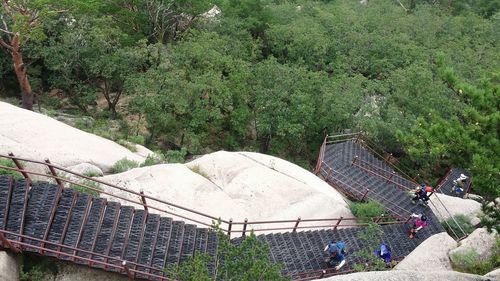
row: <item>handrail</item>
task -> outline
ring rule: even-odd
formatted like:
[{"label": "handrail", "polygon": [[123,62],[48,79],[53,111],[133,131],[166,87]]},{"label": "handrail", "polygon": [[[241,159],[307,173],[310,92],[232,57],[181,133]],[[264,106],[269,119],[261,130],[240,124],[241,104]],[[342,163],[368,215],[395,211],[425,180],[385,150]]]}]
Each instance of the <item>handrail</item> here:
[{"label": "handrail", "polygon": [[[46,161],[44,162],[15,156],[12,154],[6,155],[0,154],[0,158],[6,158],[19,163],[18,167],[22,167],[19,161],[28,162],[38,164],[53,170],[49,174],[45,174],[24,169],[16,168],[0,165],[1,169],[16,171],[24,175],[28,176],[28,174],[51,178],[57,181],[64,182],[74,185],[80,186],[90,190],[132,203],[145,208],[149,208],[160,212],[166,214],[205,226],[210,227],[215,220],[222,224],[218,227],[227,234],[236,233],[241,233],[244,235],[248,226],[254,227],[264,224],[292,223],[290,226],[263,228],[258,228],[251,229],[255,232],[277,230],[288,230],[293,231],[297,229],[308,229],[337,227],[333,225],[316,224],[299,226],[298,223],[309,222],[309,223],[330,221],[335,222],[341,220],[354,221],[368,218],[328,218],[312,219],[290,220],[247,221],[242,222],[222,219],[188,208],[138,192],[133,191],[94,178],[79,174]],[[117,189],[124,192],[138,196],[140,199],[137,201],[96,188],[96,187],[73,181],[57,175],[56,170],[65,172],[81,178]],[[144,198],[169,206],[183,210],[189,213],[201,216],[212,220],[210,223],[204,222],[187,215],[178,214],[163,208],[146,204]],[[380,220],[389,218],[387,217],[380,217],[378,218],[371,218],[379,224],[389,224]],[[346,224],[338,225],[338,227],[364,226],[364,224]],[[232,225],[242,225],[243,229],[235,230]]]},{"label": "handrail", "polygon": [[[23,242],[17,240],[7,239],[11,244],[21,246],[20,249],[23,247],[36,249],[55,254],[58,256],[63,256],[86,261],[93,264],[100,264],[106,267],[114,267],[122,270],[122,267],[112,263],[92,259],[93,256],[98,256],[108,260],[118,261],[120,265],[123,260],[119,257],[114,257],[99,253],[87,250],[77,248],[59,243],[53,242],[46,240],[5,230],[0,230],[0,235],[5,237],[4,233],[21,238],[31,240],[42,243],[42,245],[50,245],[57,246],[59,249],[64,248],[70,250],[73,254],[49,248]],[[164,269],[129,261],[127,263],[150,270],[163,271]],[[130,271],[146,275],[164,280],[172,280],[162,276],[134,269],[130,269]],[[82,253],[90,256],[90,258],[83,256],[79,256],[78,253]]]},{"label": "handrail", "polygon": [[[399,183],[395,181],[391,178],[380,174],[375,171],[371,170],[360,165],[355,162],[363,162],[371,167],[376,168],[378,168],[365,161],[358,158],[354,158],[352,164],[353,165],[358,167],[369,173],[374,175],[394,184],[395,185],[399,188],[406,191],[412,190],[412,188],[406,186]],[[395,175],[401,179],[403,179],[412,182],[412,181],[400,176],[396,174]]]},{"label": "handrail", "polygon": [[[328,167],[327,178],[328,180],[331,175],[331,173],[336,173],[340,175],[342,174],[340,172],[333,169],[326,163],[322,163],[327,167]],[[409,213],[408,211],[404,209],[399,206],[388,200],[386,201],[398,209],[399,209],[405,213]],[[359,194],[362,196],[357,196],[356,195],[357,199],[363,198],[367,195],[355,188],[352,189]],[[349,187],[352,186],[339,179],[337,179],[335,180]],[[399,212],[395,212],[392,208],[388,207],[387,208],[394,213],[401,213]]]}]

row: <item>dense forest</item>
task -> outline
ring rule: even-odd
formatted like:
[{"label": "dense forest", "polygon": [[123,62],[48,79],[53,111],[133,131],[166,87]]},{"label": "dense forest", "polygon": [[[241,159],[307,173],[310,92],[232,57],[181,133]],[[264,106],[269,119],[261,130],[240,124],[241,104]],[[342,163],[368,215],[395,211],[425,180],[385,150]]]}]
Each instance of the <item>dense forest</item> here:
[{"label": "dense forest", "polygon": [[92,117],[105,127],[107,120],[119,120],[121,138],[143,143],[152,148],[184,154],[201,154],[217,150],[251,150],[283,157],[305,167],[313,164],[325,135],[346,130],[366,132],[369,138],[398,158],[415,175],[432,183],[452,165],[472,170],[475,191],[490,200],[500,195],[499,89],[500,85],[500,0],[372,0],[368,1],[246,0],[233,1],[173,0],[7,0],[2,2],[0,12],[0,95],[6,98],[15,97],[24,108],[49,108]]}]

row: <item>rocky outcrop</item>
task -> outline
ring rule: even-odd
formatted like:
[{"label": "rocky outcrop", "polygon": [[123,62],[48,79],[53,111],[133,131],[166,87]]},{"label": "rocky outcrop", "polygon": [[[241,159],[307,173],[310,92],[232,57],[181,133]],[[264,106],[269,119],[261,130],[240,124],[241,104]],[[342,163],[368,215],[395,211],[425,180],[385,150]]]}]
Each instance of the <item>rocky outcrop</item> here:
[{"label": "rocky outcrop", "polygon": [[484,276],[493,280],[500,280],[500,268],[497,269],[492,271],[484,275]]},{"label": "rocky outcrop", "polygon": [[19,257],[16,257],[13,253],[4,251],[0,251],[0,281],[15,281],[19,280],[19,274],[20,262]]},{"label": "rocky outcrop", "polygon": [[104,171],[109,171],[113,164],[119,160],[125,158],[139,162],[143,162],[145,158],[130,151],[124,147],[104,138],[79,130],[42,114],[22,109],[0,101],[0,154],[6,154],[12,151],[15,155],[38,160],[49,158],[52,163],[67,167],[82,163],[90,163],[97,166]]},{"label": "rocky outcrop", "polygon": [[127,276],[115,273],[108,272],[83,266],[76,265],[72,264],[60,263],[58,266],[58,274],[50,280],[57,281],[100,281],[104,280],[109,281],[131,281]]},{"label": "rocky outcrop", "polygon": [[488,233],[485,228],[479,228],[473,232],[465,239],[460,242],[460,246],[455,249],[451,250],[449,254],[453,263],[457,262],[454,256],[457,254],[464,254],[473,251],[478,254],[477,259],[484,261],[490,259],[492,254],[492,250],[495,245],[498,234],[494,233]]},{"label": "rocky outcrop", "polygon": [[[351,217],[352,215],[344,198],[335,190],[308,171],[289,162],[274,157],[253,153],[220,151],[199,158],[185,165],[179,164],[165,164],[133,169],[126,172],[101,178],[103,180],[138,192],[142,189],[146,195],[200,211],[227,220],[231,218],[238,221],[243,221],[246,217],[251,221],[260,220],[310,218],[322,218]],[[126,194],[105,186],[105,190],[128,198],[134,202],[139,202],[139,196]],[[187,214],[183,210],[169,206],[166,210],[178,214]],[[147,203],[162,209],[167,207],[147,198]],[[212,221],[205,218],[193,217],[208,223]],[[293,226],[293,223],[281,227]],[[301,223],[302,227],[308,223]],[[254,229],[260,228],[254,225]]]},{"label": "rocky outcrop", "polygon": [[89,163],[82,163],[73,166],[67,167],[67,169],[73,172],[92,177],[103,176],[103,171],[98,167]]},{"label": "rocky outcrop", "polygon": [[430,197],[431,204],[429,204],[432,210],[437,216],[441,221],[457,215],[463,215],[471,219],[473,225],[479,223],[479,219],[478,217],[481,213],[481,204],[475,200],[469,199],[462,199],[462,198],[435,193],[434,195]]},{"label": "rocky outcrop", "polygon": [[440,281],[492,281],[492,279],[486,277],[452,271],[432,271],[424,270],[412,271],[414,270],[406,271],[396,271],[383,271],[363,272],[344,275],[336,276],[328,278],[320,279],[322,281],[399,281],[403,280],[406,281],[427,281],[431,280]]},{"label": "rocky outcrop", "polygon": [[401,270],[413,270],[416,268],[424,268],[428,271],[432,271],[453,270],[448,255],[449,251],[457,247],[457,242],[445,232],[442,233],[436,234],[430,237],[423,242],[397,265],[394,269]]}]

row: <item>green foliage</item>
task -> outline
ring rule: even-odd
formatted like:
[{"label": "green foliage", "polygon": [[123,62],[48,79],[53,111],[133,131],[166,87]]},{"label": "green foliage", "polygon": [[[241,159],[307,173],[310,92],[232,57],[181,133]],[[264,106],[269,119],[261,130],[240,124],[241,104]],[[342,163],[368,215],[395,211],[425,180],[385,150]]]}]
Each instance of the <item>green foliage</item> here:
[{"label": "green foliage", "polygon": [[69,187],[79,192],[83,193],[88,194],[95,197],[99,197],[100,193],[99,190],[102,190],[99,183],[89,180],[84,179],[77,182],[80,184],[70,184],[70,186]]},{"label": "green foliage", "polygon": [[136,168],[140,165],[136,161],[127,159],[128,158],[125,158],[118,160],[111,168],[110,172],[114,174],[124,172],[134,168]]},{"label": "green foliage", "polygon": [[172,264],[166,269],[170,276],[176,280],[185,281],[209,281],[213,280],[212,276],[208,270],[208,264],[211,258],[208,254],[204,253],[195,252],[195,254],[187,259],[185,262],[180,265],[181,266]]},{"label": "green foliage", "polygon": [[165,153],[165,158],[168,164],[169,163],[183,163],[187,154],[187,150],[184,148],[180,149],[182,150],[170,150]]},{"label": "green foliage", "polygon": [[128,141],[121,139],[117,141],[117,143],[125,147],[132,152],[137,152],[137,147],[132,143]]},{"label": "green foliage", "polygon": [[359,250],[352,254],[361,259],[365,263],[358,263],[353,265],[353,269],[358,272],[363,271],[379,271],[388,270],[384,261],[374,254],[374,250],[378,248],[381,242],[381,238],[383,233],[381,226],[371,222],[368,226],[363,229],[363,231],[359,232],[357,241],[364,246]]},{"label": "green foliage", "polygon": [[23,262],[19,271],[19,279],[22,281],[40,281],[47,280],[48,276],[57,274],[57,268],[54,262],[47,258],[36,256],[27,255],[23,255]]},{"label": "green foliage", "polygon": [[[15,180],[23,178],[22,174],[16,171],[5,169],[0,168],[0,175],[7,175],[12,176]],[[0,165],[12,168],[17,168],[15,164],[14,164],[12,160],[4,159],[0,159]]]},{"label": "green foliage", "polygon": [[165,160],[163,156],[158,152],[154,153],[156,154],[149,154],[146,158],[143,163],[140,164],[140,167],[152,166],[153,165],[161,164],[165,163]]},{"label": "green foliage", "polygon": [[483,275],[491,271],[500,265],[499,260],[500,256],[500,252],[498,250],[498,241],[491,258],[484,260],[480,258],[478,253],[474,250],[470,250],[462,253],[462,252],[453,253],[451,258],[452,262],[453,269],[457,271],[479,275]]},{"label": "green foliage", "polygon": [[[474,228],[469,218],[463,215],[457,215],[452,218],[447,219],[443,225],[443,226],[450,236],[454,237],[457,235],[461,237],[469,234],[473,232]],[[465,233],[465,234],[460,229],[461,227]],[[457,223],[454,222],[456,221]]]},{"label": "green foliage", "polygon": [[96,171],[92,171],[92,170],[90,171],[86,171],[82,174],[85,176],[90,177],[97,177],[101,175]]},{"label": "green foliage", "polygon": [[385,211],[383,206],[379,203],[375,201],[371,201],[367,202],[355,202],[351,203],[350,207],[351,211],[355,217],[361,218],[360,222],[367,222],[371,221],[370,218],[383,216]]}]

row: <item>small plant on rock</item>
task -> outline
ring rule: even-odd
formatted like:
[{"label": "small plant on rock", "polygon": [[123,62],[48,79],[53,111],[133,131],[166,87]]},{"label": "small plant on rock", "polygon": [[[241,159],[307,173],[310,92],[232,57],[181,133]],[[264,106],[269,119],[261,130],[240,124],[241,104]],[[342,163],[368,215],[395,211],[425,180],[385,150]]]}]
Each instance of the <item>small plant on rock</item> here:
[{"label": "small plant on rock", "polygon": [[112,167],[111,169],[111,173],[115,173],[113,174],[124,172],[134,168],[137,168],[139,165],[136,161],[130,160],[126,158],[123,158],[115,163]]},{"label": "small plant on rock", "polygon": [[370,218],[383,216],[384,214],[384,210],[383,206],[379,203],[375,201],[370,201],[368,202],[356,202],[351,204],[350,207],[351,211],[353,215],[360,219],[360,222],[367,222],[371,221]]},{"label": "small plant on rock", "polygon": [[463,230],[467,235],[473,232],[474,231],[474,227],[471,222],[470,218],[467,217],[463,215],[457,215],[452,218],[447,219],[443,225],[448,234],[453,237],[465,235],[462,231]]}]

